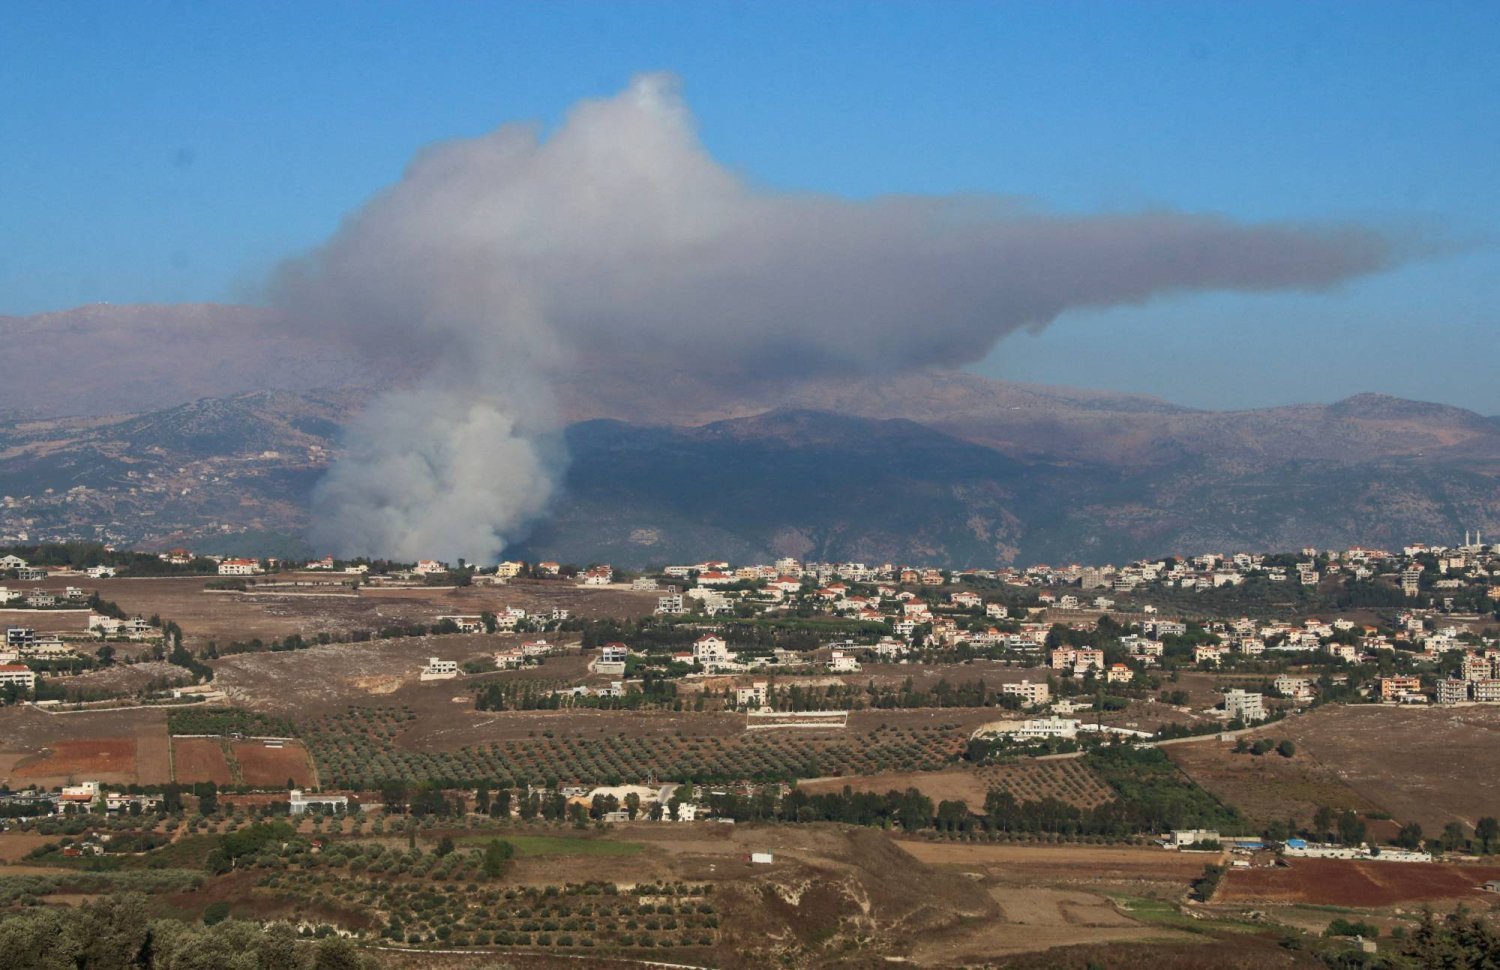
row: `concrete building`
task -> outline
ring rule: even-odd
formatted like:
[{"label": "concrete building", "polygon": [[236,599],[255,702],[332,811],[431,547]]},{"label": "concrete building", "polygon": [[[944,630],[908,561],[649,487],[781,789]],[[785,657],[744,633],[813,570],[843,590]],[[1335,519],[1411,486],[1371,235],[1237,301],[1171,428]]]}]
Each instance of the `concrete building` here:
[{"label": "concrete building", "polygon": [[1260,721],[1266,718],[1263,695],[1249,692],[1238,687],[1225,691],[1224,700],[1226,714],[1229,720],[1239,720],[1247,724]]},{"label": "concrete building", "polygon": [[306,794],[303,790],[293,789],[289,793],[289,805],[291,814],[302,814],[312,807],[318,807],[324,810],[347,811],[348,807],[348,797],[339,795]]}]

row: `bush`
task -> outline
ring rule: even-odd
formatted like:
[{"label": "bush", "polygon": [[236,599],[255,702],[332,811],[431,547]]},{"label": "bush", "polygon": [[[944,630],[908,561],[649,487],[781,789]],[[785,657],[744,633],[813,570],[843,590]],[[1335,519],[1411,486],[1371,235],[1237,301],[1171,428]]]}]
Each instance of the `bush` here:
[{"label": "bush", "polygon": [[202,919],[205,926],[212,926],[218,924],[228,918],[230,911],[230,904],[226,901],[217,901],[208,905],[203,912]]}]

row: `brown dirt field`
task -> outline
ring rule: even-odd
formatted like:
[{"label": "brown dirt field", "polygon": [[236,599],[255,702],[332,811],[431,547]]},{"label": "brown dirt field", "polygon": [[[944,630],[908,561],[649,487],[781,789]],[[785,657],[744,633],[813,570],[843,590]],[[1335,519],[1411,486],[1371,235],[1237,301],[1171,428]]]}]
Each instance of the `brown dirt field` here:
[{"label": "brown dirt field", "polygon": [[1470,827],[1483,815],[1500,815],[1500,706],[1416,709],[1381,705],[1327,706],[1266,729],[1264,737],[1293,739],[1300,753],[1314,756],[1338,779],[1370,804],[1378,804],[1401,821],[1416,820],[1429,834],[1439,833],[1447,822],[1457,818]]},{"label": "brown dirt field", "polygon": [[988,891],[1000,908],[999,918],[974,928],[964,927],[959,931],[919,942],[911,956],[917,965],[963,965],[987,963],[995,956],[1030,952],[1062,946],[1189,939],[1188,935],[1142,924],[1122,913],[1105,897],[1075,890],[1055,890],[1032,886],[1022,888],[995,886]]},{"label": "brown dirt field", "polygon": [[855,733],[867,733],[883,725],[893,728],[932,727],[947,725],[967,733],[988,722],[1003,718],[1008,715],[1002,709],[992,708],[932,708],[893,710],[863,710],[850,713],[848,730]]},{"label": "brown dirt field", "polygon": [[0,609],[0,627],[23,627],[46,633],[84,633],[87,629],[87,610],[80,612],[44,610],[39,611]]},{"label": "brown dirt field", "polygon": [[219,740],[210,738],[173,738],[171,743],[176,782],[187,784],[211,781],[220,786],[235,784],[235,780]]},{"label": "brown dirt field", "polygon": [[196,648],[211,639],[226,643],[234,640],[277,639],[296,633],[309,638],[321,632],[342,633],[360,629],[374,630],[398,622],[432,622],[438,615],[450,613],[474,614],[513,604],[533,612],[560,607],[584,617],[628,617],[649,614],[656,604],[656,593],[616,589],[584,588],[567,583],[537,583],[498,587],[385,589],[370,586],[351,596],[344,592],[282,590],[251,594],[205,591],[205,586],[218,577],[120,578],[72,583],[96,589],[102,598],[116,602],[129,614],[158,615],[175,621],[183,628],[185,643]]},{"label": "brown dirt field", "polygon": [[897,844],[907,853],[924,864],[957,868],[986,874],[1002,883],[1050,883],[1071,886],[1128,886],[1138,893],[1144,887],[1184,890],[1202,873],[1207,857],[1142,847],[1008,844],[984,844],[898,840]]},{"label": "brown dirt field", "polygon": [[139,784],[163,784],[171,780],[172,768],[171,740],[166,731],[165,722],[158,725],[139,724],[135,727],[137,768],[137,779]]},{"label": "brown dirt field", "polygon": [[[1193,726],[1205,725],[1216,719],[1196,713],[1184,713],[1175,707],[1154,701],[1135,701],[1131,702],[1125,710],[1106,713],[1100,719],[1104,725],[1153,732],[1168,724],[1183,724]],[[1079,716],[1092,720],[1092,716],[1087,712],[1081,712]]]},{"label": "brown dirt field", "polygon": [[52,742],[46,751],[17,763],[10,775],[18,783],[48,787],[90,780],[119,784],[130,784],[136,782],[136,740],[132,737],[112,737]]},{"label": "brown dirt field", "polygon": [[935,772],[893,773],[861,776],[835,777],[799,781],[798,788],[813,794],[840,792],[847,785],[854,790],[883,794],[892,790],[903,791],[913,786],[933,800],[934,805],[943,800],[964,800],[972,811],[982,810],[988,789],[973,771],[941,771]]},{"label": "brown dirt field", "polygon": [[311,787],[314,783],[314,774],[308,753],[300,742],[290,742],[280,748],[269,748],[262,742],[244,741],[231,744],[235,758],[238,762],[244,784],[259,788],[283,788],[290,777],[298,787]]},{"label": "brown dirt field", "polygon": [[[11,706],[0,710],[0,780],[16,787],[39,785],[49,787],[68,783],[67,766],[63,765],[62,774],[37,774],[51,769],[50,752],[60,743],[106,739],[133,746],[134,767],[129,777],[101,777],[93,779],[118,784],[161,784],[171,781],[166,753],[166,712],[160,709],[110,710],[51,714],[33,709]],[[17,769],[28,771],[23,777]]]},{"label": "brown dirt field", "polygon": [[0,862],[12,863],[23,858],[27,853],[40,846],[57,840],[57,836],[52,836],[29,832],[9,831],[0,833]]},{"label": "brown dirt field", "polygon": [[1230,870],[1213,900],[1218,903],[1289,903],[1374,908],[1428,901],[1434,902],[1487,896],[1482,887],[1485,881],[1500,878],[1500,867],[1320,859],[1289,859],[1289,866]]},{"label": "brown dirt field", "polygon": [[1301,747],[1291,760],[1272,753],[1258,758],[1247,753],[1235,754],[1231,743],[1206,740],[1199,742],[1165,746],[1162,750],[1193,780],[1222,801],[1241,810],[1257,831],[1273,820],[1295,819],[1306,825],[1320,806],[1366,812],[1385,810],[1340,779],[1335,771]]},{"label": "brown dirt field", "polygon": [[[419,672],[431,656],[462,662],[517,645],[524,638],[512,635],[451,635],[316,646],[296,651],[237,654],[214,661],[215,685],[241,706],[306,718],[361,705],[403,705],[451,716],[455,709],[453,697],[471,698],[473,683],[495,679],[542,679],[576,683],[586,679],[586,657],[575,653],[548,657],[539,667],[440,681],[419,681]],[[566,643],[554,634],[551,642]]]}]

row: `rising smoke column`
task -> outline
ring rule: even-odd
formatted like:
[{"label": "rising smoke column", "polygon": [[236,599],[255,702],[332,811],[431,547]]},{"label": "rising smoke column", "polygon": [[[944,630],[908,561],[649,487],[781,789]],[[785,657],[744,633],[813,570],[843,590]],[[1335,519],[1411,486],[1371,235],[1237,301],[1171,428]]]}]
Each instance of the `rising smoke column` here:
[{"label": "rising smoke column", "polygon": [[379,398],[346,432],[343,455],[314,496],[315,539],[338,554],[493,558],[544,512],[564,462],[547,387],[557,378],[614,361],[632,369],[646,398],[657,382],[687,368],[730,389],[792,376],[889,372],[977,361],[1017,328],[1043,326],[1070,308],[1138,303],[1167,292],[1201,289],[1321,288],[1385,267],[1395,258],[1387,238],[1362,228],[1237,224],[1221,217],[1164,212],[1088,217],[1055,215],[1002,197],[888,197],[865,201],[758,189],[708,156],[671,78],[649,74],[612,99],[580,103],[559,130],[544,140],[532,125],[506,125],[485,136],[436,145],[417,156],[400,182],[371,199],[323,248],[282,268],[273,289],[287,317],[380,358],[397,360],[424,376]]}]

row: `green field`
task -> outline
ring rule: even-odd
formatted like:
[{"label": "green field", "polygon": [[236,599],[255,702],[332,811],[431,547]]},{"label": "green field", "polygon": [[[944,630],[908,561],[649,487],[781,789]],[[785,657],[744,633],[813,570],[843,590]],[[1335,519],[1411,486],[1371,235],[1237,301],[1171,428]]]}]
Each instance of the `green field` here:
[{"label": "green field", "polygon": [[[643,850],[642,843],[579,837],[528,835],[505,835],[499,837],[513,845],[519,857],[539,857],[573,855],[615,856],[634,855]],[[473,847],[482,847],[496,836],[471,837],[460,840],[463,845]]]}]

